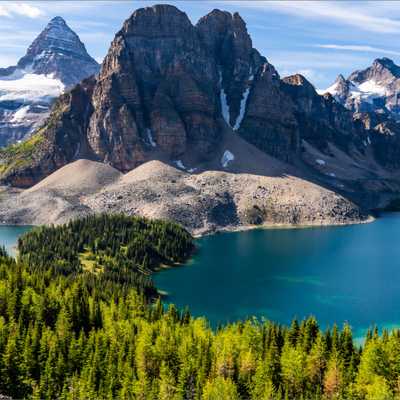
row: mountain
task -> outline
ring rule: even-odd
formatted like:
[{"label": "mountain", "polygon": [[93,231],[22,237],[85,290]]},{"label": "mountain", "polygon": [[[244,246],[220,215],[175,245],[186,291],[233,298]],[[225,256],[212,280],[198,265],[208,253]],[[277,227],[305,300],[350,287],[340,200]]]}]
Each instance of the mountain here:
[{"label": "mountain", "polygon": [[335,99],[352,111],[361,112],[377,111],[389,113],[396,119],[400,119],[400,100],[397,93],[400,89],[400,67],[388,58],[380,58],[373,61],[371,66],[363,70],[358,70],[354,72],[346,79],[341,75],[336,79],[335,83],[324,91],[332,94]]},{"label": "mountain", "polygon": [[[27,142],[0,151],[0,181],[4,184],[22,188],[31,187],[60,168],[81,158],[107,164],[124,174],[153,160],[176,167],[187,174],[199,174],[211,170],[236,174],[235,187],[226,194],[236,209],[240,209],[240,187],[246,187],[245,174],[268,176],[270,165],[281,165],[276,173],[289,177],[296,177],[339,193],[365,208],[377,207],[399,195],[400,142],[395,120],[387,118],[386,114],[374,112],[353,112],[329,93],[320,96],[311,83],[298,74],[281,79],[275,68],[254,48],[245,23],[239,15],[214,9],[193,25],[185,13],[173,6],[157,5],[136,10],[124,23],[121,30],[116,34],[97,77],[88,78],[58,98],[45,125]],[[382,67],[374,66],[375,72],[360,72],[352,84],[342,77],[337,80],[337,87],[349,92],[364,79],[370,79]],[[268,192],[274,188],[270,181],[261,197],[265,203],[263,207],[246,199],[246,210],[253,205],[262,222],[268,219]],[[260,152],[275,161],[268,163],[261,157]],[[145,206],[142,199],[139,206],[127,208],[132,211]],[[212,176],[203,174],[205,187]],[[175,181],[166,177],[169,186]],[[381,72],[381,76],[389,77],[389,73]],[[296,214],[291,204],[286,206]],[[391,67],[393,77],[397,69]],[[260,196],[256,190],[254,200]],[[334,206],[329,212],[336,213]],[[250,145],[252,150],[244,151]]]},{"label": "mountain", "polygon": [[33,42],[28,49],[25,56],[20,59],[16,66],[5,68],[0,68],[0,146],[23,139],[42,124],[49,114],[50,106],[62,92],[87,77],[97,73],[99,69],[98,63],[88,55],[84,45],[80,40],[77,34],[70,29],[62,17],[54,17],[46,27]]}]

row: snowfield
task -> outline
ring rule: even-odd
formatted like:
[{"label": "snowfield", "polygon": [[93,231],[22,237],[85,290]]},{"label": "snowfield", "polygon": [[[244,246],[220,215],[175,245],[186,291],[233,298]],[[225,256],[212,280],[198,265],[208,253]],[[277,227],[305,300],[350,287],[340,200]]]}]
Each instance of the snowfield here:
[{"label": "snowfield", "polygon": [[5,80],[2,76],[0,79],[0,102],[5,101],[19,101],[24,103],[45,102],[49,102],[56,97],[57,97],[64,91],[65,87],[63,83],[58,79],[56,79],[50,75],[41,75],[30,73],[21,74],[15,73],[12,75],[18,79],[11,79],[9,75]]},{"label": "snowfield", "polygon": [[223,155],[221,159],[221,163],[222,167],[226,168],[230,162],[234,160],[235,159],[234,154],[233,154],[228,150],[226,150]]},{"label": "snowfield", "polygon": [[[365,102],[372,103],[374,99],[386,96],[387,92],[386,87],[371,79],[364,82],[360,84],[354,82],[350,82],[350,97],[354,99],[359,99]],[[337,96],[339,92],[338,87],[338,83],[336,82],[331,86],[324,90],[318,90],[317,92],[322,95],[329,92],[333,97]]]}]

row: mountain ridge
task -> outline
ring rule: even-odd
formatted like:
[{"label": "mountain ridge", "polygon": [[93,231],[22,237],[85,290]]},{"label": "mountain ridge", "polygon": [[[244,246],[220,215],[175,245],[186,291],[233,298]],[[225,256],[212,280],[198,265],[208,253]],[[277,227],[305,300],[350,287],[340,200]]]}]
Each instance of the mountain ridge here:
[{"label": "mountain ridge", "polygon": [[329,92],[343,105],[354,112],[383,112],[389,114],[392,118],[399,119],[400,111],[399,100],[397,94],[400,88],[400,67],[387,57],[375,59],[371,65],[365,69],[353,71],[346,79],[340,74],[334,84],[320,93]]}]

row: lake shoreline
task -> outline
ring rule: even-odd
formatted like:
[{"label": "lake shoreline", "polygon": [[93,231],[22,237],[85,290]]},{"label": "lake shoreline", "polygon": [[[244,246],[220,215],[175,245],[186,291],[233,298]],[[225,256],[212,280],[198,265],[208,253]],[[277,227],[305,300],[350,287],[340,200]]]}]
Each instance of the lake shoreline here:
[{"label": "lake shoreline", "polygon": [[[195,239],[222,233],[227,233],[242,232],[254,230],[293,229],[306,229],[322,227],[337,227],[354,225],[372,223],[381,217],[378,216],[368,215],[368,218],[357,220],[352,220],[344,222],[337,221],[339,222],[319,220],[314,223],[300,224],[273,223],[269,223],[257,225],[242,225],[222,227],[222,228],[208,230],[201,233],[192,233],[192,235]],[[14,224],[6,223],[0,223],[0,227],[31,227],[33,228],[43,226],[41,225],[24,224],[12,223]]]},{"label": "lake shoreline", "polygon": [[305,229],[320,228],[339,227],[355,225],[366,224],[374,222],[381,217],[369,215],[366,219],[360,220],[351,221],[343,222],[331,222],[331,221],[324,223],[323,221],[319,221],[315,223],[305,224],[285,224],[277,223],[257,225],[249,225],[231,226],[198,234],[192,234],[195,239],[223,233],[229,233],[242,232],[256,230],[268,230],[295,229]]}]

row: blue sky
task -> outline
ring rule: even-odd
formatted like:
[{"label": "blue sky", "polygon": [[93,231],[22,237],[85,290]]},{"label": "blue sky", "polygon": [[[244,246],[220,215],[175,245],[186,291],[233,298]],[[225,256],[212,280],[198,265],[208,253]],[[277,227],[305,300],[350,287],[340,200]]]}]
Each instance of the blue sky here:
[{"label": "blue sky", "polygon": [[51,18],[57,15],[64,17],[69,25],[78,33],[91,55],[100,61],[104,56],[115,33],[134,10],[141,7],[161,3],[173,4],[186,12],[193,23],[216,7],[233,12],[238,11],[246,22],[255,47],[276,67],[281,76],[297,72],[304,74],[317,88],[324,88],[330,85],[339,73],[347,75],[354,70],[368,66],[375,58],[385,56],[391,58],[400,65],[400,47],[398,39],[400,32],[400,2],[392,1],[266,1],[235,0],[149,1],[136,0],[116,1],[0,1],[0,66],[8,66],[14,64],[24,53],[27,47]]}]

